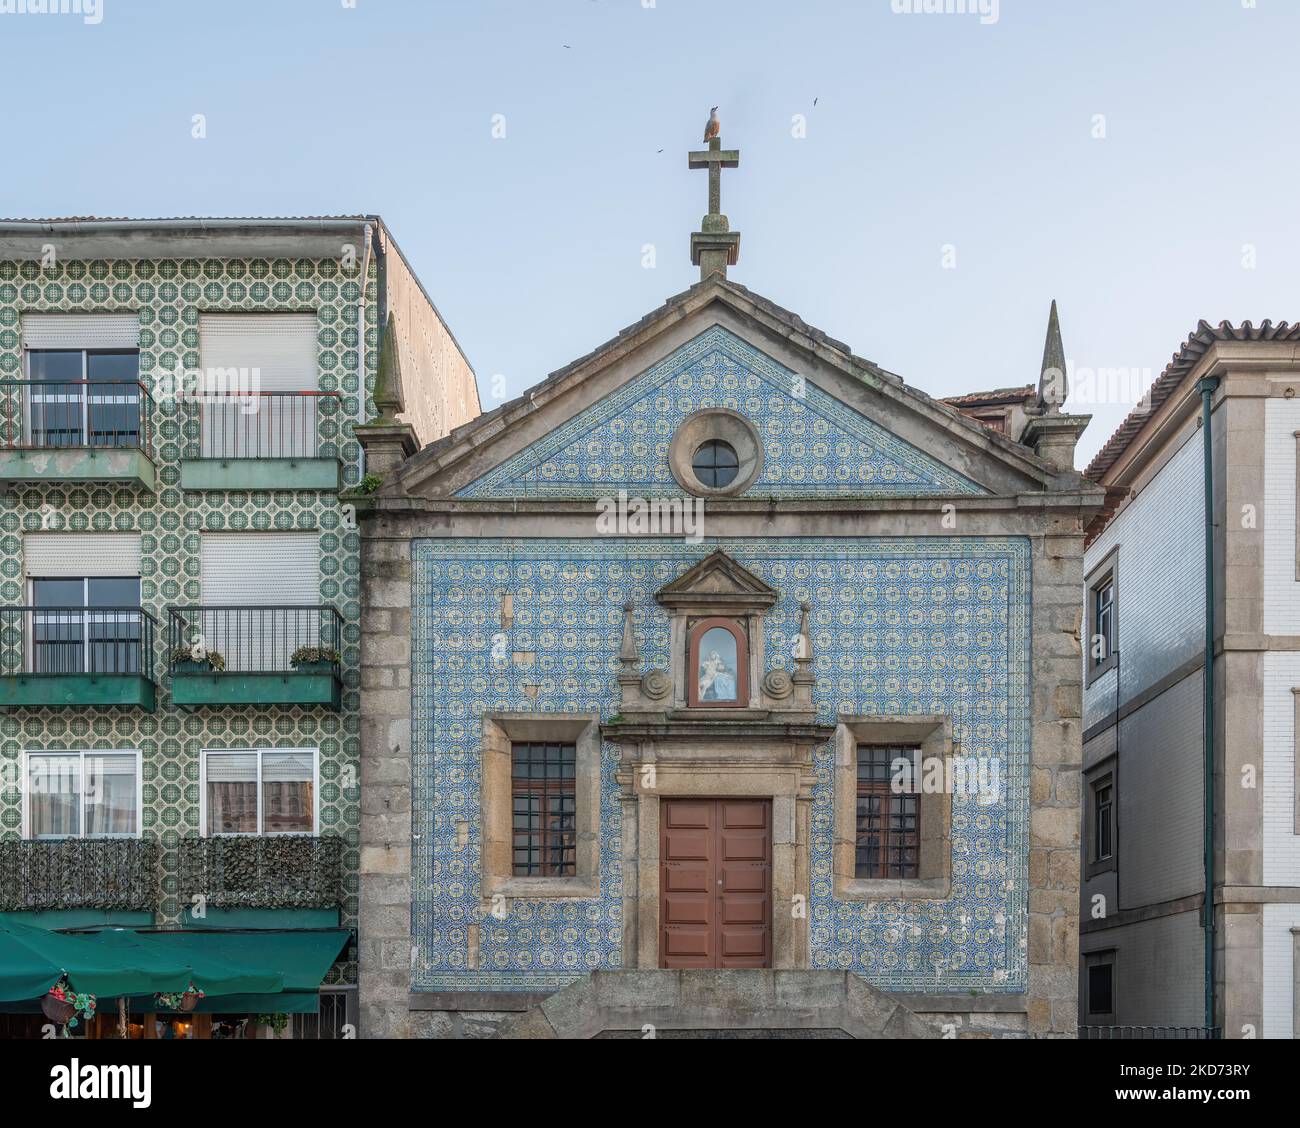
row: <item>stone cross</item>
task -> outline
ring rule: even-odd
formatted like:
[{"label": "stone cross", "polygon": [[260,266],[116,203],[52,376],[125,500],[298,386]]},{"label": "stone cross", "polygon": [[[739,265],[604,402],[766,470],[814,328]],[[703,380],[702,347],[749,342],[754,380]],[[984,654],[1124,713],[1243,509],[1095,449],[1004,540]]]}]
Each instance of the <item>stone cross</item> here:
[{"label": "stone cross", "polygon": [[720,138],[713,138],[707,151],[693,151],[688,154],[688,164],[691,169],[707,168],[709,176],[709,213],[702,219],[701,231],[691,234],[691,261],[701,267],[701,281],[716,272],[725,278],[728,265],[734,265],[738,258],[740,234],[730,231],[728,219],[721,211],[721,169],[726,168],[738,168],[740,160],[739,150],[722,150]]},{"label": "stone cross", "polygon": [[714,138],[709,143],[709,149],[705,151],[696,151],[688,153],[688,162],[691,169],[707,168],[709,176],[709,216],[721,215],[720,194],[722,168],[737,168],[739,164],[739,150],[722,150],[720,138]]}]

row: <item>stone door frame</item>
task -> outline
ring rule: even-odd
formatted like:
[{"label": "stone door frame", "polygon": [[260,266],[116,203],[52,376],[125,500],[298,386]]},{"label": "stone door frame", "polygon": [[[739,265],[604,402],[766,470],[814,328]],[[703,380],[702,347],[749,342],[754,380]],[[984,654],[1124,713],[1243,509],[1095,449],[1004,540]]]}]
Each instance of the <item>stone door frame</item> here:
[{"label": "stone door frame", "polygon": [[625,748],[619,778],[623,818],[622,865],[624,880],[623,967],[658,970],[661,915],[660,862],[660,799],[752,799],[771,801],[772,813],[772,968],[777,969],[805,969],[810,966],[807,891],[810,887],[810,852],[812,787],[815,779],[810,761],[798,756],[783,764],[749,758],[718,757],[716,746],[709,758],[667,758],[652,747]]}]

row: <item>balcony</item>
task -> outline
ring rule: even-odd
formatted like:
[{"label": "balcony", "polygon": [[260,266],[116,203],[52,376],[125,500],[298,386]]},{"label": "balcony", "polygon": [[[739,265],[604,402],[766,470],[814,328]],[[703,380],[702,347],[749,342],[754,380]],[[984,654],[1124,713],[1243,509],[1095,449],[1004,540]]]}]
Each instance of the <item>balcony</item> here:
[{"label": "balcony", "polygon": [[[338,450],[342,420],[342,397],[332,392],[201,392],[181,400],[187,441],[181,466],[181,487],[188,490],[309,490],[338,491],[341,483],[341,463]],[[331,442],[321,442],[324,432],[331,436]]]},{"label": "balcony", "polygon": [[54,707],[131,707],[154,711],[156,694],[153,680],[156,620],[141,608],[32,607],[0,607],[0,709]]},{"label": "balcony", "polygon": [[0,912],[41,912],[77,909],[152,912],[157,904],[159,885],[159,849],[157,841],[132,838],[71,838],[52,840],[0,840]]},{"label": "balcony", "polygon": [[340,708],[342,683],[340,663],[342,616],[330,605],[305,606],[177,607],[169,608],[168,642],[173,703],[186,708],[232,705],[295,705]]},{"label": "balcony", "polygon": [[133,484],[150,491],[156,489],[156,470],[153,455],[153,400],[139,381],[88,381],[0,380],[0,482],[73,482]]},{"label": "balcony", "polygon": [[206,837],[189,836],[180,840],[179,887],[182,902],[190,903],[195,896],[201,896],[208,909],[333,908],[342,904],[342,839],[336,836],[313,837],[304,835],[234,835]]}]

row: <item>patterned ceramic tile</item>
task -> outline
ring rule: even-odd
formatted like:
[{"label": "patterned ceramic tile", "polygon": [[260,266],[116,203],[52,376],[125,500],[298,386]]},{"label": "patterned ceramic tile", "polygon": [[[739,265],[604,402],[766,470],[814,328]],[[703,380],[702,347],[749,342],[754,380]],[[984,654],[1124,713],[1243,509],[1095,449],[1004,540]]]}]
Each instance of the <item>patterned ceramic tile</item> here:
[{"label": "patterned ceramic tile", "polygon": [[[698,545],[649,538],[575,541],[421,540],[414,543],[413,661],[414,713],[412,920],[416,990],[541,990],[561,986],[587,971],[619,967],[622,941],[621,815],[616,780],[618,748],[606,743],[602,753],[599,898],[559,905],[515,900],[504,921],[483,914],[479,899],[481,717],[485,712],[600,713],[606,720],[617,711],[622,604],[633,600],[639,648],[647,668],[669,666],[669,621],[653,593],[719,547],[782,594],[765,621],[765,649],[771,669],[788,666],[802,600],[811,601],[817,708],[823,722],[848,714],[951,714],[958,755],[996,761],[1003,786],[995,803],[954,795],[952,890],[944,901],[863,904],[836,901],[831,881],[833,753],[828,745],[815,753],[810,926],[813,967],[851,969],[884,988],[916,991],[1023,990],[1026,982],[1030,603],[1029,542],[1021,538],[892,540],[708,540]],[[534,667],[526,672],[492,658],[496,652],[535,651]],[[498,636],[501,594],[513,594],[514,622],[503,641]],[[479,969],[467,968],[467,929],[481,926]]]},{"label": "patterned ceramic tile", "polygon": [[600,495],[621,489],[644,496],[682,495],[668,468],[668,448],[674,433],[685,417],[704,409],[723,407],[745,415],[756,427],[764,445],[764,469],[747,493],[759,496],[794,497],[833,493],[872,497],[902,494],[954,495],[986,492],[982,488],[794,374],[724,328],[712,327],[644,374],[459,492],[464,497],[542,496],[563,497]]},{"label": "patterned ceramic tile", "polygon": [[[175,402],[161,397],[155,406],[158,493],[96,486],[26,485],[0,496],[0,605],[23,604],[22,533],[45,529],[138,531],[142,536],[142,604],[165,628],[167,604],[200,602],[200,538],[203,531],[280,529],[319,532],[321,557],[320,600],[338,606],[345,620],[343,709],[229,708],[183,712],[170,703],[163,637],[158,637],[158,710],[152,715],[137,710],[73,709],[0,712],[0,834],[14,838],[21,834],[21,796],[16,767],[22,749],[139,748],[143,759],[143,830],[164,842],[164,921],[178,920],[176,840],[199,829],[199,751],[206,747],[319,747],[321,831],[345,837],[345,923],[355,923],[359,850],[359,792],[342,784],[357,775],[359,762],[359,536],[334,494],[298,491],[201,493],[180,490],[180,463],[187,432]],[[21,316],[23,312],[139,312],[142,380],[148,387],[156,375],[200,365],[198,328],[201,311],[295,311],[317,313],[319,388],[343,394],[340,417],[321,421],[322,450],[341,454],[346,484],[360,480],[360,450],[350,431],[359,411],[358,362],[364,362],[368,414],[378,354],[377,286],[373,271],[365,286],[333,261],[160,261],[68,262],[47,271],[32,263],[0,262],[0,379],[22,375]],[[358,338],[357,307],[364,300],[365,340]]]}]

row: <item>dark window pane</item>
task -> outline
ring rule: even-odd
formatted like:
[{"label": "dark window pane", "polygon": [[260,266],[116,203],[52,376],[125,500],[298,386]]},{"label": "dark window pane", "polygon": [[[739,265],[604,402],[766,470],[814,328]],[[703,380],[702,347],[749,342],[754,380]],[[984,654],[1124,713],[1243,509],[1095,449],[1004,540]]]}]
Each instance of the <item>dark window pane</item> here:
[{"label": "dark window pane", "polygon": [[710,440],[702,445],[695,453],[692,463],[692,467],[697,478],[703,485],[713,488],[720,488],[730,484],[737,477],[739,464],[737,453],[730,445],[719,440]]},{"label": "dark window pane", "polygon": [[858,748],[857,776],[858,780],[855,874],[860,878],[893,878],[912,879],[919,876],[920,819],[920,749],[915,747],[884,745],[863,745]]},{"label": "dark window pane", "polygon": [[82,579],[35,579],[33,583],[33,604],[38,607],[84,607],[84,588]]},{"label": "dark window pane", "polygon": [[91,381],[117,381],[127,383],[133,383],[139,379],[139,352],[92,352],[87,354],[87,379]]},{"label": "dark window pane", "polygon": [[1113,1013],[1113,964],[1098,964],[1088,968],[1088,998],[1087,1007],[1089,1015],[1108,1015]]},{"label": "dark window pane", "polygon": [[570,744],[520,743],[512,745],[513,873],[518,876],[570,876],[576,872],[576,798],[575,794],[576,746]]},{"label": "dark window pane", "polygon": [[79,351],[61,351],[32,351],[28,353],[29,361],[29,378],[34,381],[80,382],[83,378],[83,354]]},{"label": "dark window pane", "polygon": [[90,578],[88,582],[88,606],[93,607],[138,607],[140,602],[140,578]]}]

